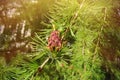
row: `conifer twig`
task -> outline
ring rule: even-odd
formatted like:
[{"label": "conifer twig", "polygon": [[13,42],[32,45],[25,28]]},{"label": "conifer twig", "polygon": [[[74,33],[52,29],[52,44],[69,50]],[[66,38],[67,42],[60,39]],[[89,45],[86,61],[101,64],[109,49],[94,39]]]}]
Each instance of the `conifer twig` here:
[{"label": "conifer twig", "polygon": [[79,8],[75,13],[72,20],[71,21],[70,26],[72,26],[74,22],[74,20],[78,17],[79,11],[83,6],[83,2],[84,4],[85,0],[83,0],[79,7]]},{"label": "conifer twig", "polygon": [[[36,77],[40,71],[41,72],[46,63],[49,61],[50,57],[48,57],[38,68],[36,73],[35,71],[35,73],[31,78],[30,80],[34,80],[35,75]],[[34,77],[33,77],[33,76],[34,76]]]},{"label": "conifer twig", "polygon": [[38,67],[38,71],[40,72],[48,61],[49,61],[50,57],[49,57],[42,63],[43,64]]},{"label": "conifer twig", "polygon": [[[93,63],[95,60],[95,56],[97,52],[97,49],[99,45],[100,39],[100,34],[102,33],[104,26],[102,26],[98,35],[97,43],[95,49],[93,57]],[[103,20],[106,21],[106,15],[107,11],[106,13],[106,8],[104,8],[104,16]]]}]

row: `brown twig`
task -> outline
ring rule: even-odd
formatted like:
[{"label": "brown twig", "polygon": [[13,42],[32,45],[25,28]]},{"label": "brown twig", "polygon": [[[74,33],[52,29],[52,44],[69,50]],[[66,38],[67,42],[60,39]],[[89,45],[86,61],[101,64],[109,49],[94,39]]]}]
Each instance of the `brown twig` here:
[{"label": "brown twig", "polygon": [[[40,73],[47,62],[49,61],[50,57],[48,57],[38,68],[34,75],[35,76],[39,75],[37,74]],[[31,80],[35,80],[33,78],[35,77],[32,76]]]},{"label": "brown twig", "polygon": [[[104,26],[102,26],[98,35],[97,43],[95,49],[93,57],[93,64],[94,62],[96,57],[95,56],[97,52],[100,41],[100,34],[102,33]],[[107,11],[106,13],[107,8],[104,8],[104,16],[103,20],[106,21],[106,17]]]},{"label": "brown twig", "polygon": [[49,57],[42,63],[43,64],[38,67],[38,72],[41,72],[46,63],[49,61],[50,57]]}]

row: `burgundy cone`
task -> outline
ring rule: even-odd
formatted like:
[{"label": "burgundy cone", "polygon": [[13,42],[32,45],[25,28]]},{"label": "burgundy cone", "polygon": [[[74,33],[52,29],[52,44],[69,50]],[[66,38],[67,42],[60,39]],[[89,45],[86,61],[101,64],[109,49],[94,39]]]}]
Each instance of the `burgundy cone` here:
[{"label": "burgundy cone", "polygon": [[59,31],[53,31],[50,35],[48,39],[48,46],[51,51],[55,50],[58,51],[60,50],[62,43],[61,39],[59,35]]}]

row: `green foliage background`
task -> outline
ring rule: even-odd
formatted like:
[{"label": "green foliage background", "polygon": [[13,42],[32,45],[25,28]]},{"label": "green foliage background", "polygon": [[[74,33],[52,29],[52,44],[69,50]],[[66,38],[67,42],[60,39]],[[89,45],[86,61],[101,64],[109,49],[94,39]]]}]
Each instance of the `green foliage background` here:
[{"label": "green foliage background", "polygon": [[[119,80],[120,78],[120,59],[120,40],[119,36],[120,32],[119,26],[120,26],[119,22],[120,18],[119,12],[116,12],[119,8],[120,1],[118,0],[112,1],[114,0],[56,0],[53,5],[53,6],[49,8],[49,12],[44,16],[48,19],[48,22],[44,21],[41,23],[46,27],[39,30],[32,39],[32,42],[30,42],[33,48],[33,52],[26,54],[19,54],[8,64],[6,64],[3,58],[1,58],[0,69],[0,79],[3,80]],[[62,49],[59,51],[50,51],[47,47],[47,40],[50,34],[53,30],[54,25],[56,30],[60,31],[60,34],[62,38],[63,46],[62,44]]]}]

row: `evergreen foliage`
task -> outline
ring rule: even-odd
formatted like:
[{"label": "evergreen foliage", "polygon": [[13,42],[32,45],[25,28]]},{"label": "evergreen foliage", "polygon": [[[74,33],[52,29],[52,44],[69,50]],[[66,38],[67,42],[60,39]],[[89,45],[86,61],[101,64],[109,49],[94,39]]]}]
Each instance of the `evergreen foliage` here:
[{"label": "evergreen foliage", "polygon": [[[119,66],[120,60],[120,40],[119,36],[120,32],[119,27],[120,24],[115,23],[117,22],[116,18],[117,17],[113,18],[115,13],[118,17],[120,17],[119,12],[114,11],[119,9],[119,6],[115,4],[113,4],[114,0],[56,0],[54,5],[49,10],[48,14],[46,14],[46,18],[48,18],[49,22],[43,22],[44,26],[46,26],[46,28],[40,30],[39,32],[35,33],[35,37],[32,38],[33,41],[29,44],[32,44],[33,48],[33,52],[32,53],[24,54],[20,54],[16,57],[14,58],[12,62],[8,64],[4,63],[1,58],[0,69],[0,79],[3,80],[119,80],[120,78],[120,64]],[[55,30],[61,33],[60,34],[59,36],[61,40],[62,45],[58,51],[56,48],[51,50],[49,47],[48,42],[50,35]],[[119,2],[120,4],[120,1],[115,0],[117,1],[115,2]]]}]

